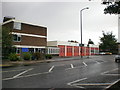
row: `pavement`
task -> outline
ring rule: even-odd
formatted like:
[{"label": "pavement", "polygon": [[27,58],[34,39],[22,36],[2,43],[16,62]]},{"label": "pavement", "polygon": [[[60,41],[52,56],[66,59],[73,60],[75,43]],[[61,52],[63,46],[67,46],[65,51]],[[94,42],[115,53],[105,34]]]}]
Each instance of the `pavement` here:
[{"label": "pavement", "polygon": [[[68,58],[55,58],[49,63],[38,63],[28,66],[13,67],[7,68],[3,68],[2,72],[2,78],[3,88],[44,88],[48,88],[51,90],[57,89],[55,88],[68,88],[73,89],[73,88],[77,89],[77,88],[81,90],[82,89],[87,89],[91,90],[95,89],[100,90],[104,90],[112,88],[115,90],[119,89],[119,87],[117,83],[119,83],[120,69],[119,71],[120,64],[114,62],[114,56],[110,55],[106,55],[108,56],[93,56],[89,58],[86,58],[80,59],[80,57],[78,57],[72,58],[74,57]],[[118,86],[118,88],[115,87]]]}]

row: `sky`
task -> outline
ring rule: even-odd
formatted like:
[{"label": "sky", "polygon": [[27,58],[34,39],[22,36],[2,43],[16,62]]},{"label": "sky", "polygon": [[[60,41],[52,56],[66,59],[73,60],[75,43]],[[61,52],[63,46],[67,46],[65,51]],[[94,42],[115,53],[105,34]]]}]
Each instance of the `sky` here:
[{"label": "sky", "polygon": [[[9,2],[6,0],[3,2],[2,3],[2,10],[2,17],[0,22],[2,22],[3,17],[6,16],[12,16],[16,18],[16,20],[21,20],[19,21],[27,22],[40,25],[41,26],[47,27],[47,36],[48,34],[47,40],[50,41],[58,40],[59,41],[63,41],[74,40],[80,42],[81,38],[80,33],[80,10],[86,7],[88,7],[90,8],[83,11],[82,10],[83,16],[82,18],[83,22],[83,29],[82,27],[83,33],[83,43],[87,44],[88,40],[90,39],[96,44],[98,44],[100,41],[100,37],[102,37],[102,31],[109,32],[111,32],[111,30],[118,40],[118,17],[119,16],[115,15],[104,14],[104,9],[106,6],[107,5],[102,5],[101,2],[87,1],[86,2],[82,0],[76,0],[73,2],[68,2],[65,0],[61,2],[56,2],[53,0],[53,2],[48,2],[45,0],[47,2],[35,2],[35,0],[31,2],[22,2],[24,1],[18,2]],[[16,0],[12,0],[14,1]]]}]

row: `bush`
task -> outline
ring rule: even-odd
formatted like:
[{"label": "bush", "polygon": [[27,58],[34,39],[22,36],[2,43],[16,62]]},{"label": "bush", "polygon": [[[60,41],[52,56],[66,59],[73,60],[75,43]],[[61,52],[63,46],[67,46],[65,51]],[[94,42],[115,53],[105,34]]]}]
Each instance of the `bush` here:
[{"label": "bush", "polygon": [[45,55],[46,59],[52,59],[52,55],[48,54]]},{"label": "bush", "polygon": [[23,55],[23,59],[26,60],[30,60],[31,56],[32,55],[28,52],[24,52]]},{"label": "bush", "polygon": [[11,53],[9,56],[9,60],[14,61],[15,61],[19,60],[18,56],[14,53]]},{"label": "bush", "polygon": [[43,60],[45,57],[46,56],[42,53],[37,52],[33,53],[33,57],[32,55],[33,59],[39,60]]}]

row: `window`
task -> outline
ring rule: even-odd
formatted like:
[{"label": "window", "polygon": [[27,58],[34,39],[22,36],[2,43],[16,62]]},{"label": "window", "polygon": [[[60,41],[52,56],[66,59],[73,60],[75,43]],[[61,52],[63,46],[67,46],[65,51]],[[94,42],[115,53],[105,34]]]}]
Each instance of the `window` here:
[{"label": "window", "polygon": [[13,35],[13,41],[18,42],[22,41],[21,40],[21,35]]},{"label": "window", "polygon": [[21,48],[16,48],[16,54],[20,54],[21,50]]},{"label": "window", "polygon": [[14,24],[13,28],[19,30],[21,30],[21,23],[19,22],[14,22]]},{"label": "window", "polygon": [[17,35],[13,35],[13,40],[16,41],[17,41]]}]

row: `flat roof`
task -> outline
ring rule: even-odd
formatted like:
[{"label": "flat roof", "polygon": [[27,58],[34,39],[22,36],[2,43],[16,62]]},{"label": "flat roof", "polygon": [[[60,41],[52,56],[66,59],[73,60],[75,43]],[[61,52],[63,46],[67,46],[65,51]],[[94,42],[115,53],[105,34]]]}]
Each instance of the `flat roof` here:
[{"label": "flat roof", "polygon": [[5,22],[2,23],[2,25],[12,22],[18,22],[30,25],[37,26],[45,28],[47,28],[47,27],[36,24],[25,22],[13,19],[12,19],[10,20],[9,20]]}]

